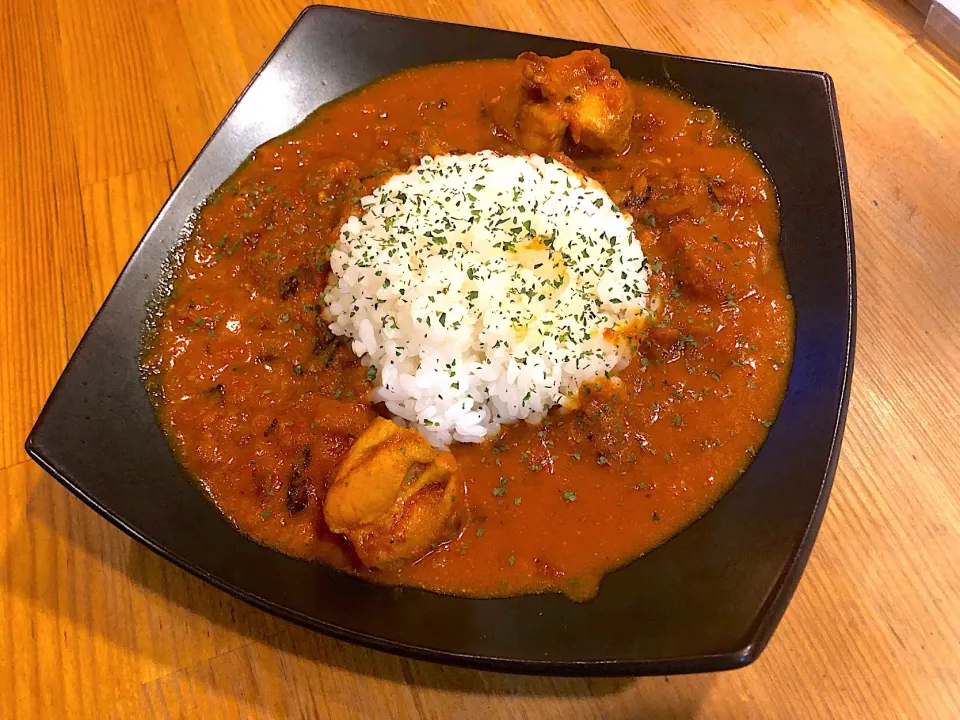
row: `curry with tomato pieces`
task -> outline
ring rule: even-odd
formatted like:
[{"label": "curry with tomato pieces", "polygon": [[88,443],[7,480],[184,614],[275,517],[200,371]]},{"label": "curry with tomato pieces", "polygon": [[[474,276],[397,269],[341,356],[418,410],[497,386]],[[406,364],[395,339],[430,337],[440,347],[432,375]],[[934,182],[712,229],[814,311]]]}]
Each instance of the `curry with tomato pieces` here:
[{"label": "curry with tomato pieces", "polygon": [[[201,208],[143,351],[144,376],[162,426],[185,468],[241,532],[291,555],[321,561],[377,582],[415,586],[457,595],[501,596],[557,590],[580,600],[594,595],[603,574],[636,558],[675,534],[709,509],[744,471],[764,440],[784,394],[793,352],[793,310],[778,247],[779,233],[775,189],[756,158],[713,112],[655,87],[624,81],[596,51],[551,60],[526,53],[517,61],[485,60],[415,68],[390,76],[320,109],[293,131],[262,146]],[[599,182],[616,206],[631,219],[649,269],[652,320],[629,337],[631,362],[621,370],[584,383],[575,398],[551,410],[539,423],[505,424],[493,438],[432,449],[413,429],[392,425],[383,404],[375,401],[376,369],[361,362],[349,341],[333,332],[324,308],[332,253],[347,219],[360,213],[359,201],[396,174],[416,168],[424,157],[488,151],[506,156],[539,153]]]}]

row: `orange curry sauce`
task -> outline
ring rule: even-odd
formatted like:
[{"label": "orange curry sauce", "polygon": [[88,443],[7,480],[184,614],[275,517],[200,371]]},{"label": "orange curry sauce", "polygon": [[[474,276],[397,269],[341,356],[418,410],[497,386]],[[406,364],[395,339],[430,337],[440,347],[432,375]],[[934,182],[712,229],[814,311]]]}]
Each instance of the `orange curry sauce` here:
[{"label": "orange curry sauce", "polygon": [[650,284],[665,302],[659,322],[640,341],[619,386],[604,382],[582,388],[579,411],[555,411],[538,427],[520,422],[487,443],[454,445],[471,519],[459,537],[400,569],[373,572],[359,565],[348,542],[325,529],[321,507],[329,474],[355,438],[376,415],[368,403],[371,382],[347,343],[336,343],[318,316],[328,272],[327,255],[344,219],[388,171],[407,169],[425,154],[447,151],[523,152],[494,133],[485,108],[516,77],[509,61],[478,61],[412,69],[381,80],[321,109],[289,134],[265,144],[207,201],[197,220],[143,353],[145,380],[155,398],[159,420],[184,465],[241,532],[290,554],[333,564],[366,578],[464,595],[493,596],[558,590],[581,600],[595,594],[602,575],[660,544],[708,510],[742,473],[763,441],[784,394],[793,351],[793,311],[778,248],[778,219],[774,187],[756,159],[713,113],[659,89],[632,83],[636,104],[629,151],[619,156],[571,155],[631,215],[653,272]]}]

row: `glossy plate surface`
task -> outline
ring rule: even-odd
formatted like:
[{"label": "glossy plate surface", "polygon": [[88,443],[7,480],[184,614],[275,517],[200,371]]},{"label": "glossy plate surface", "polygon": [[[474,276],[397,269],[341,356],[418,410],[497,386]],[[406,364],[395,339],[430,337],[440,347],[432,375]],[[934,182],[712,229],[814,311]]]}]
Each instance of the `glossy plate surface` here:
[{"label": "glossy plate surface", "polygon": [[597,598],[581,605],[555,595],[493,600],[470,600],[368,584],[326,567],[289,558],[240,535],[182,472],[156,422],[138,373],[137,352],[148,301],[161,276],[163,262],[195,207],[261,143],[289,129],[318,106],[383,75],[412,65],[460,59],[515,56],[526,49],[557,56],[585,46],[575,42],[332,8],[310,8],[302,14],[209,141],[152,224],[69,363],[27,441],[27,451],[41,465],[100,514],[171,561],[232,594],[273,613],[341,638],[420,658],[514,672],[583,675],[631,675],[728,669],[752,662],[768,641],[799,579],[824,512],[838,454],[852,370],[855,317],[854,255],[848,189],[833,83],[825,74],[714,62],[601,46],[623,75],[687,92],[695,101],[715,107],[761,157],[779,190],[782,218],[782,250],[797,316],[796,354],[785,402],[764,446],[746,474],[711,512],[673,540],[604,580]]}]

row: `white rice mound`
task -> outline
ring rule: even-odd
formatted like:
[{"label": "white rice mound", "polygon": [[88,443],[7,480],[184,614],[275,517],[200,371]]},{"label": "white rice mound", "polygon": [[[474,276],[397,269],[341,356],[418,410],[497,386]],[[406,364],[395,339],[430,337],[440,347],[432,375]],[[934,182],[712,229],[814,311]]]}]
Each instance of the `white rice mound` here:
[{"label": "white rice mound", "polygon": [[446,448],[452,441],[479,442],[496,433],[502,424],[522,420],[538,423],[552,407],[575,396],[581,383],[618,371],[629,362],[629,347],[617,334],[644,318],[647,306],[649,270],[629,218],[622,214],[600,186],[550,158],[505,156],[486,151],[475,154],[423,157],[418,167],[394,176],[360,202],[363,216],[349,218],[331,255],[332,280],[324,299],[331,332],[352,339],[352,349],[369,368],[375,387],[373,394],[402,425],[416,426],[433,445]]}]

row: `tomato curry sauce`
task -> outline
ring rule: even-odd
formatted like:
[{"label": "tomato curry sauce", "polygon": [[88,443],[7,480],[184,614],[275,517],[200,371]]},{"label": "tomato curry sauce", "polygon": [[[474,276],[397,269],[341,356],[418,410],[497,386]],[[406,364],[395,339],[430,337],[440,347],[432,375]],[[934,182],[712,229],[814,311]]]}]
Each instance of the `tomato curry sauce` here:
[{"label": "tomato curry sauce", "polygon": [[319,314],[329,269],[327,258],[344,219],[389,172],[408,169],[427,153],[492,151],[521,154],[525,152],[491,124],[489,107],[516,80],[513,62],[490,60],[421,67],[390,76],[322,108],[290,133],[264,144],[202,207],[173,271],[172,283],[143,346],[144,377],[163,427],[184,466],[231,521],[247,535],[295,556],[324,562],[379,582],[404,584],[459,595],[497,596],[558,590],[580,600],[594,595],[602,576],[665,541],[707,511],[743,472],[764,440],[784,394],[793,351],[793,310],[778,247],[779,227],[774,187],[754,156],[713,113],[665,91],[630,82],[635,105],[627,152],[607,155],[570,149],[564,160],[600,182],[633,222],[652,271],[651,287],[663,306],[655,324],[636,342],[634,359],[614,383],[604,379],[582,386],[578,410],[554,410],[540,425],[515,424],[484,444],[454,444],[469,519],[460,534],[415,562],[380,570],[363,568],[348,542],[325,527],[322,508],[327,481],[354,439],[378,416],[369,402],[372,380],[348,345],[329,332]]}]

